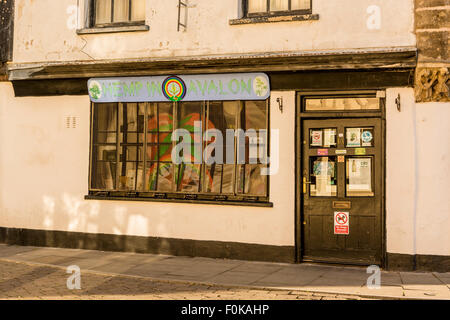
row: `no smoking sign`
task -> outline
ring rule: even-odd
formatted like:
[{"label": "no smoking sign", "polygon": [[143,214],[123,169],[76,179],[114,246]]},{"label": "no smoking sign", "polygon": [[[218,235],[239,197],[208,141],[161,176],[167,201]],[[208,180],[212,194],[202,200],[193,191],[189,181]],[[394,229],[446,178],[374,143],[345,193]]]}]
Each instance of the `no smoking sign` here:
[{"label": "no smoking sign", "polygon": [[348,235],[349,233],[349,212],[335,212],[334,215],[334,234],[341,234]]}]

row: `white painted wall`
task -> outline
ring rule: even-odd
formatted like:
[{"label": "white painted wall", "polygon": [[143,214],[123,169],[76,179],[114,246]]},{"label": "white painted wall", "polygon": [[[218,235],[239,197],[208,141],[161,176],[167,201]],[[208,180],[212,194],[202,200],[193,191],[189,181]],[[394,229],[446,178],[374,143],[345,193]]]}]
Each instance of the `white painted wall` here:
[{"label": "white painted wall", "polygon": [[[386,185],[387,251],[392,253],[450,255],[450,129],[449,125],[450,113],[450,103],[423,103],[415,104],[413,89],[407,88],[387,89],[387,170]],[[397,111],[394,101],[399,93],[401,97],[401,112]]]},{"label": "white painted wall", "polygon": [[[295,184],[294,177],[295,159],[293,150],[295,131],[295,92],[272,92],[271,129],[280,129],[280,150],[284,150],[281,155],[279,173],[270,178],[270,199],[274,204],[274,208],[265,208],[148,202],[100,201],[83,200],[88,191],[89,139],[89,100],[87,96],[71,96],[14,98],[12,87],[9,83],[0,83],[0,190],[0,226],[5,227],[148,236],[203,240],[229,241],[276,245],[294,245],[294,210]],[[64,120],[66,115],[79,116],[79,128],[66,130]],[[274,98],[283,95],[285,108],[281,115]]]},{"label": "white painted wall", "polygon": [[[178,0],[146,1],[146,21],[150,28],[149,32],[139,32],[87,35],[77,36],[75,28],[69,29],[75,20],[83,20],[84,10],[82,6],[85,0],[15,0],[14,62],[58,61],[137,58],[146,57],[170,57],[200,55],[279,52],[314,50],[415,46],[415,38],[413,31],[413,0],[313,0],[313,13],[320,15],[319,21],[284,22],[240,25],[229,25],[229,20],[238,18],[238,0],[189,0],[188,27],[187,32],[177,32],[177,10]],[[366,10],[375,5],[380,8],[381,25],[379,29],[367,29],[367,21],[372,17]],[[70,8],[78,3],[81,7],[77,16]]]}]

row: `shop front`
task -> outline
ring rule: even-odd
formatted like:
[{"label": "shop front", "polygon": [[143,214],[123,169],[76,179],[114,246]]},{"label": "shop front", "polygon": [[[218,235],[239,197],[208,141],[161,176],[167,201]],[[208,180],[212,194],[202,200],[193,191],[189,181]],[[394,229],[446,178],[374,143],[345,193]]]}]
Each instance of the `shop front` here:
[{"label": "shop front", "polygon": [[205,203],[270,206],[268,190],[268,158],[267,154],[269,117],[268,99],[270,95],[269,77],[263,73],[224,74],[90,79],[88,84],[91,101],[91,148],[89,194],[86,199],[109,199],[163,201],[187,201]]},{"label": "shop front", "polygon": [[[9,118],[3,118],[2,129],[16,140],[3,142],[2,161],[10,168],[3,173],[4,190],[19,189],[23,192],[3,198],[3,224],[0,235],[3,242],[20,244],[219,258],[297,263],[308,262],[409,267],[415,243],[428,241],[413,229],[426,224],[421,218],[425,214],[412,188],[423,173],[415,174],[415,158],[422,159],[424,154],[414,154],[417,144],[413,123],[421,130],[429,130],[416,121],[413,85],[416,51],[411,48],[396,51],[340,53],[294,57],[226,60],[205,60],[208,68],[200,61],[160,63],[152,61],[103,64],[52,65],[33,71],[10,67],[11,82],[2,84],[2,100]],[[32,188],[22,189],[24,178]]]}]

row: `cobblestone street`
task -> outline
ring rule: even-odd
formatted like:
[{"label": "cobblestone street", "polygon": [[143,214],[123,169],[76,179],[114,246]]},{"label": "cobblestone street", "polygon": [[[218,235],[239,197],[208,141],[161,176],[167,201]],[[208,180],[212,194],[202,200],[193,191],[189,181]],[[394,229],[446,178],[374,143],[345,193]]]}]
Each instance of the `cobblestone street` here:
[{"label": "cobblestone street", "polygon": [[81,272],[81,290],[69,290],[66,283],[70,275],[64,268],[37,265],[27,263],[0,261],[0,299],[139,299],[166,300],[180,300],[184,299],[195,300],[219,300],[223,299],[238,300],[244,299],[251,300],[286,300],[290,299],[313,300],[360,299],[356,297],[341,295],[316,294],[294,291],[260,290],[253,290],[227,287],[223,286],[211,286],[183,283],[172,281],[154,281],[140,277],[120,276],[109,275],[91,272]]}]

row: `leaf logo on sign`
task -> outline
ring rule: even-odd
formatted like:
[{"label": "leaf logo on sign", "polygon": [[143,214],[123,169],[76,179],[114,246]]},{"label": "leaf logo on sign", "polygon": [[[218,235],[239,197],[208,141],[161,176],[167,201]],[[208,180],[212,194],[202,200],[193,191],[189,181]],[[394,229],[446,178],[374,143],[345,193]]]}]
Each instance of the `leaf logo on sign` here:
[{"label": "leaf logo on sign", "polygon": [[268,87],[269,87],[267,82],[266,79],[260,76],[256,76],[253,82],[253,89],[257,96],[262,97],[266,95],[268,91]]},{"label": "leaf logo on sign", "polygon": [[92,98],[92,99],[97,100],[101,98],[102,96],[102,88],[100,84],[96,81],[91,81],[89,85],[89,92]]}]

